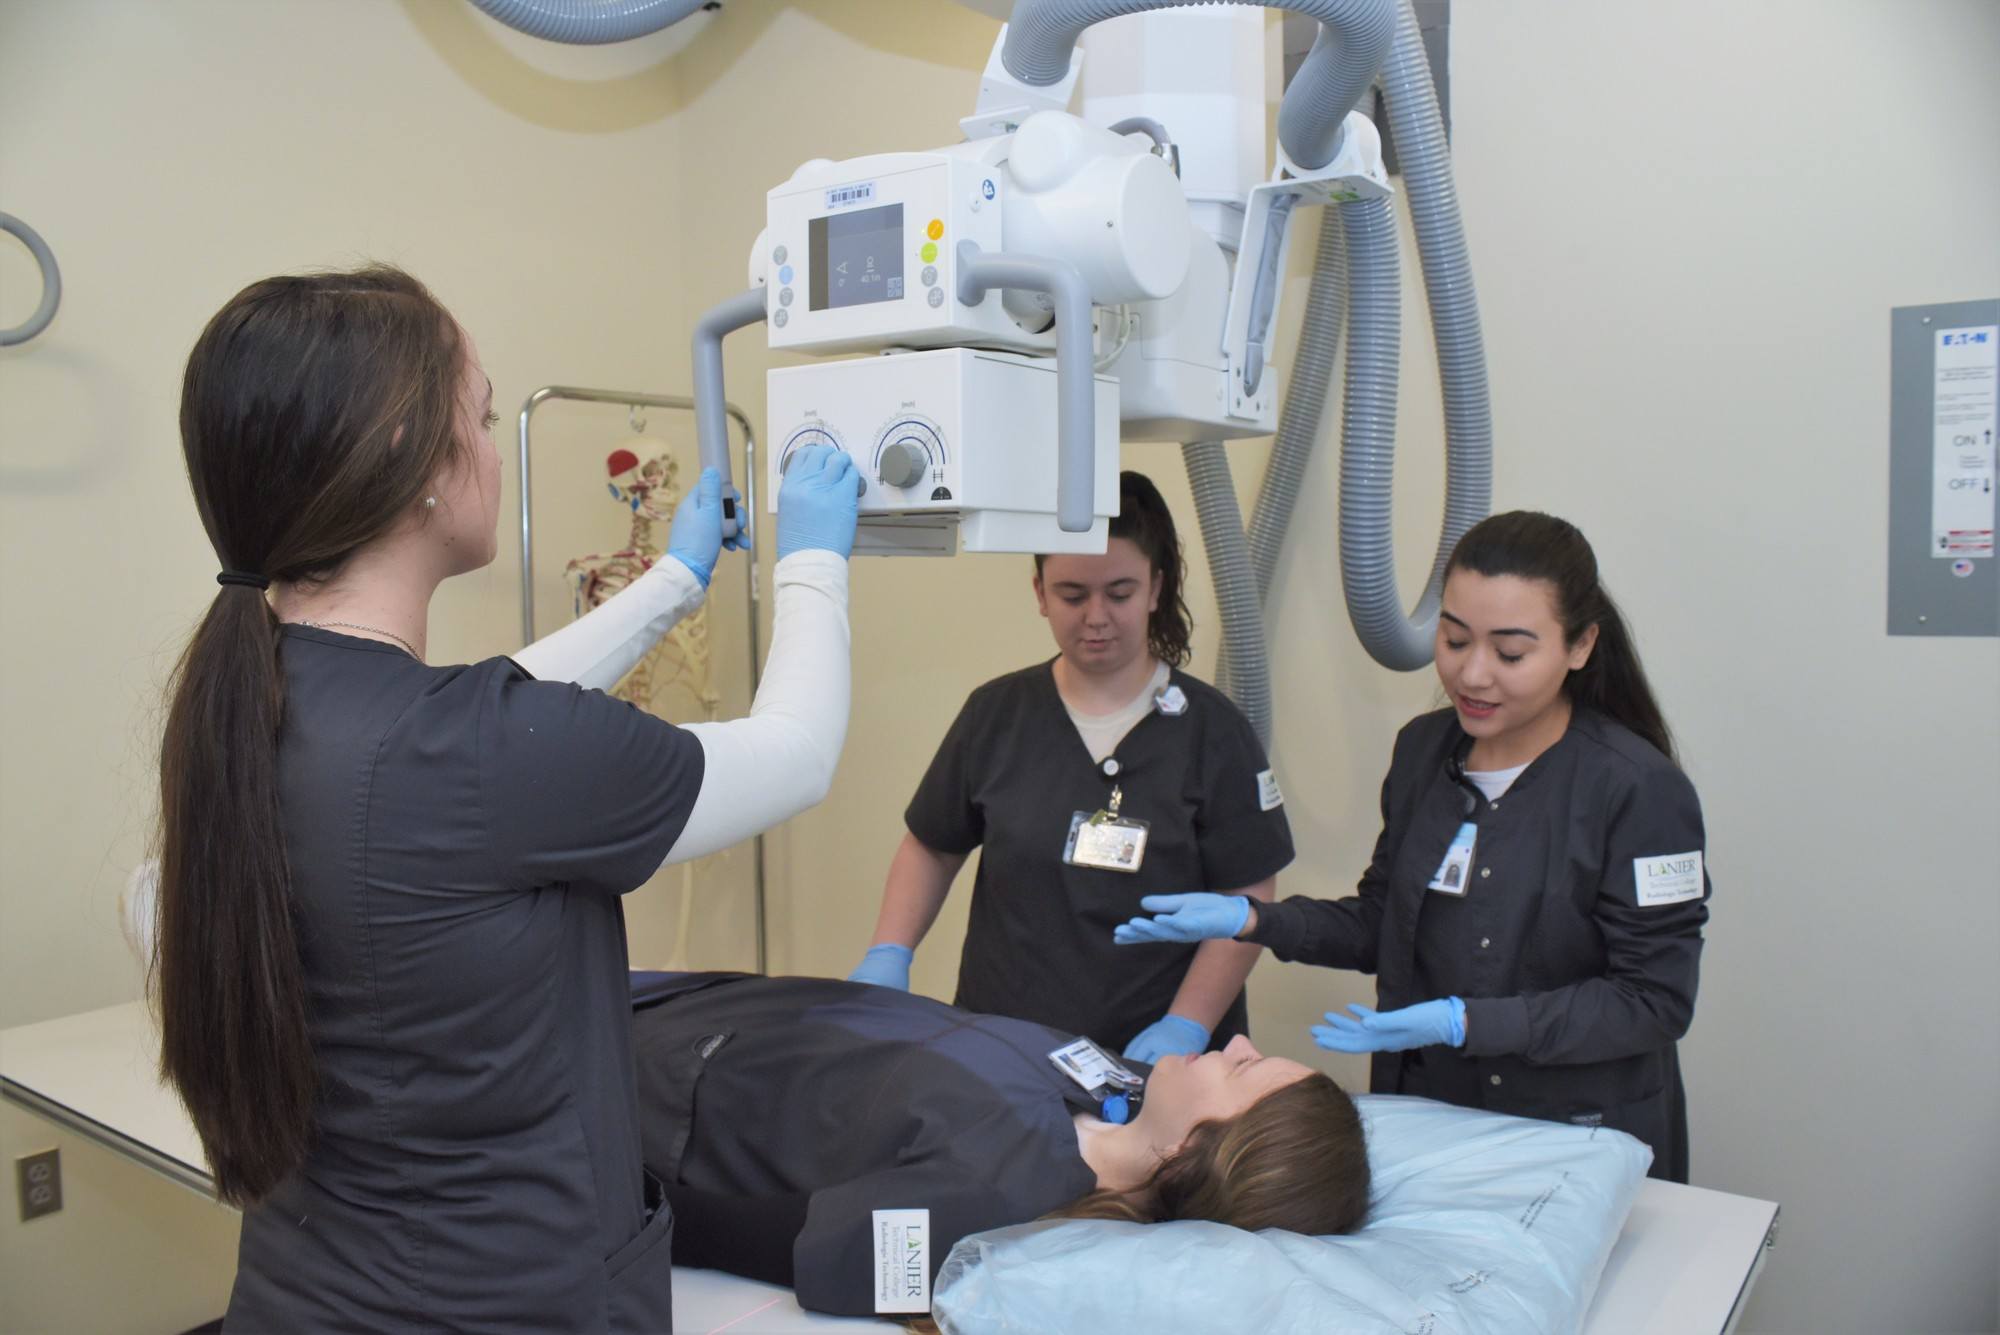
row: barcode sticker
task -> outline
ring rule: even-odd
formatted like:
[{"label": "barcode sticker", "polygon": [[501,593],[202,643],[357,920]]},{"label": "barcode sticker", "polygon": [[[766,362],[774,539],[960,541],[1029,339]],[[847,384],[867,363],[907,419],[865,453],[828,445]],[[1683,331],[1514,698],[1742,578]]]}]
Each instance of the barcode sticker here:
[{"label": "barcode sticker", "polygon": [[825,199],[825,206],[829,211],[871,201],[875,195],[875,184],[870,182],[827,189]]}]

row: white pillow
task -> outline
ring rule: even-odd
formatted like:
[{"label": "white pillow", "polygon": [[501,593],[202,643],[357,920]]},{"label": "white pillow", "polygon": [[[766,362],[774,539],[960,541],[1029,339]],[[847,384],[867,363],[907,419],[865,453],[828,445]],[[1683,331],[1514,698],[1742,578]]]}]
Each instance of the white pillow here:
[{"label": "white pillow", "polygon": [[1273,1230],[1255,1234],[1202,1221],[1147,1225],[1091,1221],[1033,1223],[967,1237],[955,1247],[939,1275],[932,1311],[945,1335],[1117,1330],[1214,1335],[1237,1331],[1271,1335],[1554,1335],[1578,1330],[1651,1158],[1648,1147],[1619,1131],[1510,1117],[1408,1097],[1367,1095],[1356,1098],[1367,1132],[1374,1193],[1368,1223],[1356,1234],[1315,1238]]}]

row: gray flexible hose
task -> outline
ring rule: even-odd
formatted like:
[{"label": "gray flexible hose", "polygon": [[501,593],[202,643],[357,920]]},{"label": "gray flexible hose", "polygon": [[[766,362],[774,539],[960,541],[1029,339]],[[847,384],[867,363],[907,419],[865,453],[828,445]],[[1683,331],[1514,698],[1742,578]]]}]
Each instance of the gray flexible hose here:
[{"label": "gray flexible hose", "polygon": [[60,304],[61,292],[61,274],[52,251],[36,230],[12,214],[0,212],[0,230],[13,234],[28,248],[40,269],[42,281],[42,293],[36,309],[25,322],[12,328],[0,329],[0,347],[17,345],[29,341],[41,333],[53,319]]},{"label": "gray flexible hose", "polygon": [[[1390,509],[1399,370],[1400,316],[1397,243],[1394,213],[1387,200],[1369,199],[1340,205],[1347,260],[1349,322],[1344,395],[1340,487],[1340,552],[1344,591],[1351,620],[1364,645],[1377,661],[1397,670],[1413,670],[1427,663],[1431,648],[1405,619],[1397,599]],[[1419,606],[1418,618],[1434,614],[1434,606]]]},{"label": "gray flexible hose", "polygon": [[496,20],[527,35],[567,44],[602,44],[622,41],[656,32],[675,24],[703,7],[708,0],[472,0],[477,8]]},{"label": "gray flexible hose", "polygon": [[752,287],[710,308],[696,321],[692,341],[692,380],[698,451],[702,468],[716,468],[722,482],[724,498],[723,538],[732,538],[748,526],[749,516],[737,513],[731,486],[728,423],[729,402],[726,393],[721,341],[728,333],[767,319],[767,288]]},{"label": "gray flexible hose", "polygon": [[1056,335],[1058,463],[1057,526],[1064,532],[1089,532],[1095,520],[1095,382],[1092,306],[1088,285],[1074,266],[1062,261],[1035,256],[982,253],[975,242],[960,242],[957,299],[974,306],[992,289],[1014,288],[1048,294],[1054,306]]},{"label": "gray flexible hose", "polygon": [[1222,659],[1230,671],[1225,689],[1251,723],[1261,744],[1268,750],[1270,743],[1271,711],[1269,669],[1261,604],[1250,558],[1250,550],[1223,442],[1205,441],[1184,444],[1183,451],[1222,620],[1224,643]]},{"label": "gray flexible hose", "polygon": [[[1396,27],[1395,0],[1248,0],[1269,7],[1301,13],[1319,21],[1322,29],[1281,103],[1278,125],[1279,141],[1292,161],[1304,168],[1318,168],[1331,161],[1337,152],[1344,118],[1365,96],[1390,48]],[[1053,85],[1066,77],[1075,45],[1083,30],[1106,19],[1141,12],[1215,2],[1211,0],[1015,0],[1001,59],[1008,72],[1029,86]]]},{"label": "gray flexible hose", "polygon": [[1432,658],[1437,609],[1445,566],[1461,535],[1490,511],[1492,437],[1488,391],[1476,300],[1435,91],[1414,12],[1404,0],[1384,81],[1385,102],[1402,165],[1427,290],[1444,398],[1447,454],[1446,500],[1438,548],[1426,587],[1411,617],[1403,617],[1394,579],[1391,513],[1396,321],[1382,323],[1381,306],[1394,300],[1394,236],[1387,207],[1350,204],[1341,208],[1348,239],[1351,319],[1346,426],[1343,436],[1341,515],[1342,574],[1351,618],[1366,650],[1385,666],[1401,670],[1421,668]]}]

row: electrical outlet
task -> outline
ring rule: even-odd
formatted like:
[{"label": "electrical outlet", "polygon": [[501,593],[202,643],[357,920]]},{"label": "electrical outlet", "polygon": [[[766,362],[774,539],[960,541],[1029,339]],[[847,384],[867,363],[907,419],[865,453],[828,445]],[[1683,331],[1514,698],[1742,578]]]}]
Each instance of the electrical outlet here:
[{"label": "electrical outlet", "polygon": [[59,1148],[50,1149],[21,1157],[16,1160],[18,1193],[21,1220],[26,1221],[57,1212],[62,1208],[62,1193]]}]

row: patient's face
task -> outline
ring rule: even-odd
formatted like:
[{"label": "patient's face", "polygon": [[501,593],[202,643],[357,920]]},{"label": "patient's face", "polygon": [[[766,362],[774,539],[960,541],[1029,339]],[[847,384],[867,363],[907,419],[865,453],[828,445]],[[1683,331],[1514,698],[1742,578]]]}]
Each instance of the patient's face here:
[{"label": "patient's face", "polygon": [[1195,1125],[1205,1121],[1226,1121],[1242,1114],[1266,1095],[1302,1079],[1312,1072],[1303,1063],[1262,1055],[1245,1035],[1236,1037],[1222,1050],[1193,1057],[1168,1057],[1154,1067],[1136,1125],[1145,1126],[1157,1144],[1178,1144]]}]

